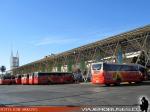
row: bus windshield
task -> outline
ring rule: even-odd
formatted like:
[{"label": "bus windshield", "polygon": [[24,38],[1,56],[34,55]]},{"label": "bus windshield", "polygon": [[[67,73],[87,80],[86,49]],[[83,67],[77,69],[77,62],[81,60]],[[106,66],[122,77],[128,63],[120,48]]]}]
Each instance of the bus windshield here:
[{"label": "bus windshield", "polygon": [[101,64],[93,64],[92,66],[92,70],[100,70],[102,66]]}]

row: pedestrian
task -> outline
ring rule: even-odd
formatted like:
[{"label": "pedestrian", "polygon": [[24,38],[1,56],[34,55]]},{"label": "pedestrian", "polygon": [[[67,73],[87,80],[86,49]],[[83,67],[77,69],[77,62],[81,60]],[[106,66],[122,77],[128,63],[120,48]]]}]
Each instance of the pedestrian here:
[{"label": "pedestrian", "polygon": [[84,82],[88,81],[87,80],[87,76],[86,78],[87,74],[87,72],[88,71],[84,70],[83,75]]},{"label": "pedestrian", "polygon": [[147,112],[149,104],[147,99],[144,97],[143,96],[141,100],[142,104],[140,106],[141,111],[144,112],[144,111]]}]

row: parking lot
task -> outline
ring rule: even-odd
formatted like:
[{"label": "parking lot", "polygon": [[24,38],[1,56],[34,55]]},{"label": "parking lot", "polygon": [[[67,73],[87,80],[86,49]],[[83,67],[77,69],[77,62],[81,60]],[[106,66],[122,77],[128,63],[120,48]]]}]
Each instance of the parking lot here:
[{"label": "parking lot", "polygon": [[139,103],[139,97],[144,96],[148,97],[150,100],[150,81],[148,81],[141,84],[130,84],[132,85],[126,84],[122,84],[119,86],[113,86],[107,87],[103,85],[94,85],[89,83],[73,84],[53,85],[0,85],[0,104],[3,106],[31,106],[44,106],[42,105],[51,106],[71,106],[92,105],[138,105]]}]

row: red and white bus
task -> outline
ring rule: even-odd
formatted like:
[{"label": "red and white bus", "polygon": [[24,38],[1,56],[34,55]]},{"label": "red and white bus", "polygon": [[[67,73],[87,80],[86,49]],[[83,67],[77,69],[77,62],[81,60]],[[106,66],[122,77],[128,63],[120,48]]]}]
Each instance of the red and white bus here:
[{"label": "red and white bus", "polygon": [[3,85],[8,85],[12,84],[11,77],[12,76],[1,76],[0,79],[0,84]]},{"label": "red and white bus", "polygon": [[32,85],[34,84],[34,73],[30,73],[29,76],[29,84]]},{"label": "red and white bus", "polygon": [[15,78],[16,85],[17,84],[21,84],[21,75],[17,74]]},{"label": "red and white bus", "polygon": [[29,83],[29,74],[26,74],[22,75],[21,79],[21,83],[24,85],[28,85]]},{"label": "red and white bus", "polygon": [[74,81],[72,73],[64,72],[35,72],[34,75],[34,84],[54,84],[59,83],[57,84],[66,83],[73,83]]},{"label": "red and white bus", "polygon": [[35,72],[34,75],[34,84],[48,84],[48,74],[47,73],[39,72]]},{"label": "red and white bus", "polygon": [[15,76],[12,75],[11,78],[11,84],[16,84]]},{"label": "red and white bus", "polygon": [[54,84],[58,83],[57,84],[69,83],[73,83],[74,81],[73,74],[68,72],[54,72],[50,73],[50,74],[48,78],[50,83],[56,83]]},{"label": "red and white bus", "polygon": [[65,73],[63,76],[63,83],[74,83],[75,81],[72,73]]},{"label": "red and white bus", "polygon": [[142,81],[146,79],[146,73],[145,69],[142,65],[136,64],[121,64],[107,63],[99,62],[97,63],[93,63],[91,67],[92,77],[92,83],[95,84],[104,84],[109,86],[111,84],[120,84],[122,82],[128,82],[130,83],[135,82],[137,83]]}]

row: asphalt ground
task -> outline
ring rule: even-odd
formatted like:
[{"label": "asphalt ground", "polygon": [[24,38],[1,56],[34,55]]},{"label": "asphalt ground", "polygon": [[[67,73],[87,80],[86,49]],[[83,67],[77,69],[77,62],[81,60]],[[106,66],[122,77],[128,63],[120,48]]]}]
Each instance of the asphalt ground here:
[{"label": "asphalt ground", "polygon": [[94,85],[90,83],[71,84],[67,84],[47,85],[0,85],[0,102],[1,106],[67,106],[96,105],[139,105],[139,98],[143,96],[146,96],[150,101],[150,81],[147,81],[140,84],[122,84],[119,86],[113,86],[107,87],[104,85]]}]

